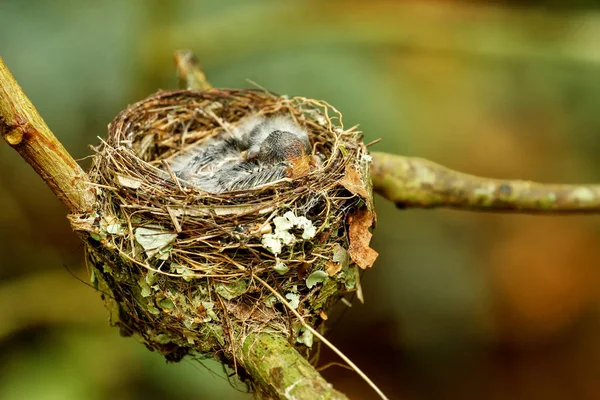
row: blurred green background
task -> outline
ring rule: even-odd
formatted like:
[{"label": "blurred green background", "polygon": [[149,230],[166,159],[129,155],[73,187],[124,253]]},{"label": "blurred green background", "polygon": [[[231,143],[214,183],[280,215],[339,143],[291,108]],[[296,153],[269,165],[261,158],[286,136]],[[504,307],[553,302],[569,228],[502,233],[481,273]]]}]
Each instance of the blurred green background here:
[{"label": "blurred green background", "polygon": [[[212,84],[222,87],[251,87],[249,79],[277,93],[324,99],[343,112],[346,125],[360,124],[367,142],[383,138],[371,149],[424,157],[466,172],[490,176],[561,182],[600,182],[600,4],[596,1],[530,1],[525,8],[521,2],[329,1],[111,0],[100,2],[82,1],[0,0],[0,55],[54,132],[82,165],[114,116],[124,107],[158,90],[177,87],[171,54],[175,49],[190,48],[197,54]],[[600,223],[599,217],[541,217],[442,211],[401,211],[377,198],[379,221],[373,244],[381,254],[374,268],[363,275],[366,304],[357,303],[333,323],[329,338],[354,360],[392,399],[596,399],[600,397]],[[107,326],[107,315],[97,294],[77,278],[87,281],[80,244],[65,219],[65,209],[17,154],[2,141],[0,153],[0,399],[249,399],[242,385],[231,386],[224,371],[212,361],[170,363]],[[374,394],[354,373],[332,366],[323,375],[353,399],[374,399]],[[321,363],[337,360],[325,350]]]}]

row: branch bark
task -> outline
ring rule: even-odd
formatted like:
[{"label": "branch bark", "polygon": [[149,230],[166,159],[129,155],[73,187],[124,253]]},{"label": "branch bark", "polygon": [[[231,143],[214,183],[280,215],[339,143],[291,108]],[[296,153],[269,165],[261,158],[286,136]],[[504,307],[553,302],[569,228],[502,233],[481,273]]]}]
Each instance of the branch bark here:
[{"label": "branch bark", "polygon": [[600,185],[546,184],[521,180],[505,180],[480,177],[455,171],[425,159],[406,157],[384,153],[375,152],[371,153],[373,159],[371,173],[374,191],[402,208],[431,208],[442,207],[473,211],[487,211],[516,212],[534,214],[565,214],[600,213]]},{"label": "branch bark", "polygon": [[0,133],[9,145],[18,152],[45,182],[64,205],[73,213],[83,212],[91,209],[95,203],[94,195],[86,184],[87,176],[50,130],[30,101],[15,80],[0,57]]},{"label": "branch bark", "polygon": [[282,337],[265,333],[256,333],[246,337],[240,349],[239,357],[246,370],[267,394],[282,399],[301,399],[346,400],[346,396],[332,387],[315,369],[309,362],[305,359]]}]

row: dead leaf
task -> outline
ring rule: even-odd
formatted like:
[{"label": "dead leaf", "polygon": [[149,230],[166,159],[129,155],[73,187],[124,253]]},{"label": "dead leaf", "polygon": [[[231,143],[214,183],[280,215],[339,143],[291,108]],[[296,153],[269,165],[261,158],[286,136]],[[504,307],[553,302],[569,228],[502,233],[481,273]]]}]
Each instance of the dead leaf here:
[{"label": "dead leaf", "polygon": [[225,306],[228,312],[230,313],[238,319],[245,322],[250,320],[259,322],[266,323],[272,320],[276,317],[275,313],[271,310],[262,307],[250,306],[246,304],[239,302],[225,302]]},{"label": "dead leaf", "polygon": [[94,232],[97,233],[98,229],[94,224],[96,219],[94,216],[90,216],[86,214],[69,214],[67,217],[71,225],[72,230],[77,232],[78,231]]},{"label": "dead leaf", "polygon": [[116,173],[115,175],[120,186],[129,188],[133,189],[137,189],[141,187],[143,183],[141,179]]},{"label": "dead leaf", "polygon": [[348,217],[350,246],[349,245],[348,253],[353,261],[362,269],[371,268],[376,259],[379,254],[369,246],[372,235],[369,229],[372,226],[374,217],[372,213],[367,208],[363,207]]},{"label": "dead leaf", "polygon": [[352,194],[356,194],[368,201],[371,197],[366,188],[366,186],[363,182],[359,173],[351,164],[347,164],[345,169],[345,173],[343,178],[338,182]]},{"label": "dead leaf", "polygon": [[345,173],[343,178],[338,181],[343,187],[351,193],[362,197],[366,203],[369,210],[373,215],[375,222],[376,218],[374,207],[372,189],[368,167],[368,164],[363,165],[360,169],[356,169],[356,167],[348,163],[345,168]]},{"label": "dead leaf", "polygon": [[325,267],[325,270],[329,276],[333,276],[338,273],[341,269],[342,268],[342,264],[338,262],[328,261]]}]

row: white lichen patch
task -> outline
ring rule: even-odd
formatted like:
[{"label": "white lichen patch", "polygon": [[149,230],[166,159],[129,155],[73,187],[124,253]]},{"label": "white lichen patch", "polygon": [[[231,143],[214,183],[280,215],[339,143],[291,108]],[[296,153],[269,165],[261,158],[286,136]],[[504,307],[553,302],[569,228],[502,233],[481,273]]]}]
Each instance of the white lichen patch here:
[{"label": "white lichen patch", "polygon": [[142,247],[146,253],[146,255],[150,258],[159,253],[163,249],[172,243],[176,239],[177,235],[172,233],[168,233],[157,229],[138,227],[135,231],[135,239]]},{"label": "white lichen patch", "polygon": [[291,293],[286,293],[286,295],[285,296],[288,301],[289,306],[293,309],[297,309],[299,305],[300,300],[300,296],[298,293],[294,293],[290,292]]},{"label": "white lichen patch", "polygon": [[276,255],[280,254],[282,250],[282,241],[279,237],[274,234],[265,234],[262,239],[262,243],[263,247],[270,251],[272,253]]},{"label": "white lichen patch", "polygon": [[264,234],[262,238],[262,243],[265,248],[274,254],[277,255],[281,253],[284,245],[287,246],[292,245],[298,241],[298,238],[290,230],[295,228],[303,230],[301,237],[304,240],[312,239],[316,233],[316,229],[310,220],[303,216],[296,216],[292,211],[288,211],[282,216],[275,217],[273,220],[275,227],[272,233]]},{"label": "white lichen patch", "polygon": [[417,180],[423,184],[432,185],[435,183],[437,178],[434,172],[429,168],[421,166],[417,164],[414,165],[415,171],[415,173]]},{"label": "white lichen patch", "polygon": [[492,198],[496,190],[496,185],[492,183],[488,183],[490,184],[484,184],[484,185],[473,190],[473,195],[478,198]]},{"label": "white lichen patch", "polygon": [[570,196],[569,196],[571,201],[573,201],[581,203],[589,202],[593,200],[594,200],[595,196],[594,192],[590,189],[585,187],[579,187],[572,192]]},{"label": "white lichen patch", "polygon": [[121,224],[119,223],[114,223],[107,225],[106,229],[107,233],[114,235],[121,235],[123,234],[123,230]]},{"label": "white lichen patch", "polygon": [[325,282],[327,278],[328,280],[329,275],[325,271],[317,270],[313,272],[306,278],[306,286],[310,289],[316,285],[316,284]]},{"label": "white lichen patch", "polygon": [[181,275],[184,280],[189,282],[193,279],[194,275],[194,271],[189,268],[190,267],[183,266],[177,263],[171,263],[170,266],[170,271],[173,273],[177,273]]},{"label": "white lichen patch", "polygon": [[360,157],[360,161],[359,161],[361,165],[367,165],[372,163],[372,156],[366,153],[362,153]]},{"label": "white lichen patch", "polygon": [[311,331],[303,327],[299,330],[303,332],[296,338],[296,343],[301,343],[305,345],[309,348],[312,348],[313,343],[314,339],[313,335]]}]

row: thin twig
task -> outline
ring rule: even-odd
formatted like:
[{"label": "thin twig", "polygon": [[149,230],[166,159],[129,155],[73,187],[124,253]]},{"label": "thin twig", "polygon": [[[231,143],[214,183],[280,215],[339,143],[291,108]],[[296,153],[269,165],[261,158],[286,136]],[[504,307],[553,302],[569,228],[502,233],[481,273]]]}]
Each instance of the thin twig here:
[{"label": "thin twig", "polygon": [[455,171],[425,159],[399,156],[385,153],[374,152],[370,154],[373,159],[371,173],[374,191],[402,208],[429,208],[444,207],[470,211],[513,212],[536,214],[589,214],[600,213],[600,185],[546,184],[521,180],[505,180],[480,177]]}]

